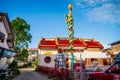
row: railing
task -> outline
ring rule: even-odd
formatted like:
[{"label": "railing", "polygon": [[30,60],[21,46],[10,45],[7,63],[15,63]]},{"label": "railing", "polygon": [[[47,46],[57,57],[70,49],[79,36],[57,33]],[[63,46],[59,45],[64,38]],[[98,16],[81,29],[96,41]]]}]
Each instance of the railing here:
[{"label": "railing", "polygon": [[[75,78],[73,79],[71,77],[71,70],[66,69],[62,69],[58,70],[54,68],[50,67],[43,66],[39,66],[38,69],[41,73],[44,73],[48,75],[52,75],[51,76],[59,78],[60,80],[80,80],[80,72],[74,72],[75,74]],[[82,72],[83,76],[82,76],[84,79],[82,80],[85,80],[85,76],[85,72]]]},{"label": "railing", "polygon": [[74,78],[74,79],[71,78],[71,70],[65,69],[58,70],[52,67],[40,66],[39,65],[38,70],[42,73],[44,73],[51,76],[59,78],[60,80],[80,80],[80,74],[82,74],[82,80],[88,80],[88,75],[94,73],[92,72],[105,71],[108,66],[98,66],[100,67],[97,67],[101,69],[97,69],[93,66],[86,66],[84,71],[83,69],[81,73],[79,69],[77,70],[75,70],[74,75],[75,73]]}]

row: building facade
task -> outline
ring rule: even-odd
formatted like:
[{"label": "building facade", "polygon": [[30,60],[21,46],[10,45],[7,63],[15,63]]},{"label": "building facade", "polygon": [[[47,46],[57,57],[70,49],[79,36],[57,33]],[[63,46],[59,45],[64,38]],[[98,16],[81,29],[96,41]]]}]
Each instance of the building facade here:
[{"label": "building facade", "polygon": [[[55,67],[55,62],[56,56],[58,53],[58,49],[62,49],[62,52],[64,55],[65,60],[69,60],[67,62],[69,63],[68,67],[70,70],[71,66],[70,67],[71,63],[71,56],[69,48],[70,44],[68,38],[63,38],[58,37],[54,38],[41,38],[41,39],[38,45],[38,50],[39,48],[38,54],[39,60],[38,65],[40,66]],[[75,59],[74,63],[79,63],[80,61],[80,54],[82,55],[82,59],[85,63],[86,65],[90,66],[94,65],[95,62],[97,62],[99,66],[106,65],[107,65],[108,61],[108,57],[109,58],[106,54],[107,53],[102,53],[103,47],[103,46],[100,42],[96,41],[93,39],[87,39],[79,38],[75,38],[74,42],[73,43],[74,49],[73,51],[74,55],[74,59]]]},{"label": "building facade", "polygon": [[33,63],[38,56],[38,48],[29,48],[27,49],[28,51],[28,55],[29,53],[28,60],[28,61]]},{"label": "building facade", "polygon": [[9,20],[7,13],[1,13],[0,11],[0,69],[6,69],[7,67],[8,58],[9,60],[11,58],[16,54],[14,50],[14,36],[13,35],[11,26]]},{"label": "building facade", "polygon": [[117,41],[110,44],[111,45],[111,49],[113,53],[114,54],[118,54],[116,53],[120,52],[120,41]]}]

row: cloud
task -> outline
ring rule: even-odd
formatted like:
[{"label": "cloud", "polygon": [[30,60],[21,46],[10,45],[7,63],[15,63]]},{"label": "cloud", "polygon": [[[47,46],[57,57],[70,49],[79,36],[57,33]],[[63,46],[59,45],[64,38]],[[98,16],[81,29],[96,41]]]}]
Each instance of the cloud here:
[{"label": "cloud", "polygon": [[120,0],[78,0],[74,3],[76,3],[76,5],[79,9],[80,10],[84,12],[84,13],[90,21],[106,22],[116,23],[120,22]]}]

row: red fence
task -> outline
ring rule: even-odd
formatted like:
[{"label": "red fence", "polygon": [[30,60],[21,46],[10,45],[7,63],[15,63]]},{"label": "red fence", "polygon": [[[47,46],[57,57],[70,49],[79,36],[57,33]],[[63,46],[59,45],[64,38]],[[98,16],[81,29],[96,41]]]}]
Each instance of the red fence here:
[{"label": "red fence", "polygon": [[38,69],[40,72],[50,75],[54,77],[56,77],[60,79],[61,80],[71,80],[69,79],[71,75],[70,76],[70,71],[67,69],[61,69],[59,70],[52,67],[40,66],[39,65]]}]

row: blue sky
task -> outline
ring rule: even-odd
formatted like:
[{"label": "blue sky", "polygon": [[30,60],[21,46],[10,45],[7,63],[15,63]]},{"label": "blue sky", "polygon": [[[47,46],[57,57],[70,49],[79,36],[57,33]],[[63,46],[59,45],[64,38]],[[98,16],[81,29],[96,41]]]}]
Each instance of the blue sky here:
[{"label": "blue sky", "polygon": [[116,41],[120,40],[119,33],[120,35],[120,0],[0,0],[0,12],[7,12],[9,17],[10,21],[16,18],[16,17],[20,17],[24,19],[31,27],[30,33],[32,34],[32,43],[29,44],[29,47],[32,48],[37,48],[39,41],[41,37],[53,38],[57,36],[64,37],[68,37],[68,34],[67,25],[65,22],[65,17],[68,12],[68,4],[71,3],[72,3],[73,7],[73,11],[74,27],[74,35],[75,37],[88,38],[93,38],[96,40],[101,42],[105,47],[109,44]]}]

